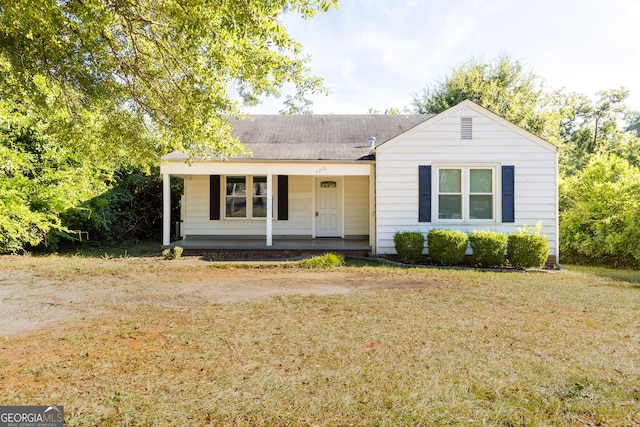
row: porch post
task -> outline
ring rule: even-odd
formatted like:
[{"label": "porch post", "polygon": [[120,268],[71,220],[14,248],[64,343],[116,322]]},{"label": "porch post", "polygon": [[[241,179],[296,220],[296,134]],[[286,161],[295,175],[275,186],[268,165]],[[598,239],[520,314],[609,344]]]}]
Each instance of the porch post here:
[{"label": "porch post", "polygon": [[171,197],[170,182],[170,178],[169,174],[164,173],[163,176],[163,246],[170,246],[170,236],[171,214]]},{"label": "porch post", "polygon": [[273,175],[268,173],[267,178],[267,191],[266,200],[267,204],[266,223],[266,246],[273,246],[272,237],[273,203]]}]

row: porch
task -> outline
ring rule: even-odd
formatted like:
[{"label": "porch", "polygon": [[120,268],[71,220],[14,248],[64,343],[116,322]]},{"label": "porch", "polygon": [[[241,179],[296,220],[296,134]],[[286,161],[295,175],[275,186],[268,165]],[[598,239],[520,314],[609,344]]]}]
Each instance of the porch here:
[{"label": "porch", "polygon": [[263,252],[267,253],[286,252],[315,253],[335,252],[350,255],[369,255],[372,250],[368,238],[317,238],[273,237],[272,245],[268,246],[265,237],[226,236],[222,237],[206,236],[191,237],[187,239],[177,240],[168,245],[163,246],[163,248],[180,246],[188,253],[222,252],[226,251],[235,252]]}]

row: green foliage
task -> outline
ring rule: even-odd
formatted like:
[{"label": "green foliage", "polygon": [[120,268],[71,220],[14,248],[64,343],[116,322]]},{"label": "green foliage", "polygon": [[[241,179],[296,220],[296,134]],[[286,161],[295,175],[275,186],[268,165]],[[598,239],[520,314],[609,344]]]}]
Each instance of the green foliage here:
[{"label": "green foliage", "polygon": [[320,256],[315,256],[301,260],[297,263],[301,267],[311,269],[322,269],[335,267],[339,267],[344,265],[344,258],[342,255],[334,253],[327,253]]},{"label": "green foliage", "polygon": [[50,118],[22,111],[17,104],[8,101],[0,102],[0,232],[0,253],[12,253],[35,249],[42,250],[54,250],[78,239],[67,230],[80,230],[88,232],[92,239],[108,243],[125,240],[147,240],[160,238],[162,208],[161,195],[161,182],[156,169],[150,172],[144,167],[121,167],[115,171],[115,166],[70,150],[55,137],[49,134]]},{"label": "green foliage", "polygon": [[429,255],[434,262],[444,265],[453,265],[462,263],[463,262],[468,244],[468,235],[462,231],[441,229],[431,229],[427,236]]},{"label": "green foliage", "polygon": [[[162,181],[155,168],[150,175],[138,168],[122,168],[115,172],[110,187],[105,191],[71,209],[64,212],[61,216],[63,223],[70,229],[78,229],[88,231],[94,239],[109,244],[122,241],[157,240],[161,239],[162,221]],[[177,181],[172,181],[172,191],[177,186]],[[171,197],[175,201],[178,197]]]},{"label": "green foliage", "polygon": [[[180,149],[193,154],[202,154],[206,148],[216,155],[228,156],[239,152],[241,148],[230,136],[224,115],[238,115],[241,103],[254,104],[260,95],[278,93],[285,83],[292,83],[299,93],[322,91],[321,80],[312,75],[299,43],[291,38],[281,23],[283,13],[298,13],[307,18],[337,5],[337,0],[259,0],[241,3],[195,0],[186,5],[178,0],[156,1],[60,1],[2,0],[0,4],[0,77],[3,91],[14,99],[31,103],[34,108],[58,116],[64,134],[105,132],[115,137],[88,144],[83,139],[69,138],[69,144],[85,152],[96,151],[108,158],[122,150],[130,155]],[[155,135],[153,139],[139,138],[147,128]]]},{"label": "green foliage", "polygon": [[313,102],[299,93],[294,96],[288,94],[284,103],[285,108],[281,109],[278,114],[290,115],[299,114],[306,114],[308,115],[313,114],[312,106]]},{"label": "green foliage", "polygon": [[16,253],[41,245],[55,249],[60,237],[68,236],[65,225],[61,220],[60,215],[81,201],[94,195],[105,188],[104,182],[105,174],[101,168],[79,154],[69,151],[55,139],[46,134],[47,119],[21,111],[19,107],[9,101],[0,101],[0,195],[0,253]]},{"label": "green foliage", "polygon": [[488,231],[472,231],[469,235],[469,239],[473,254],[474,263],[479,266],[488,267],[500,266],[504,263],[505,249],[507,241],[507,235],[503,233]]},{"label": "green foliage", "polygon": [[396,232],[393,237],[396,254],[403,262],[410,263],[414,263],[421,255],[424,249],[425,238],[423,234],[419,232],[412,232],[408,231],[406,232]]},{"label": "green foliage", "polygon": [[599,264],[610,264],[618,266],[631,265],[640,266],[640,170],[625,160],[612,155],[612,156],[595,156],[585,169],[573,176],[563,179],[560,188],[560,240],[562,253],[574,258],[583,258]]},{"label": "green foliage", "polygon": [[[565,94],[561,92],[556,93],[560,117],[561,135],[564,149],[560,159],[563,172],[567,175],[572,175],[585,168],[595,154],[615,154],[634,162],[638,162],[638,150],[640,143],[638,136],[635,132],[634,117],[624,104],[629,95],[627,90],[621,88],[598,92],[596,101],[592,100],[586,96],[573,93]],[[626,119],[629,124],[623,129],[621,125]]]},{"label": "green foliage", "polygon": [[512,266],[519,268],[539,268],[544,266],[547,260],[549,251],[548,242],[547,238],[539,233],[540,225],[533,229],[529,227],[525,226],[516,233],[509,234],[507,242],[507,251],[506,258]]},{"label": "green foliage", "polygon": [[165,260],[174,260],[178,259],[182,256],[183,252],[183,248],[179,246],[174,246],[176,247],[164,249],[162,252],[162,255]]}]

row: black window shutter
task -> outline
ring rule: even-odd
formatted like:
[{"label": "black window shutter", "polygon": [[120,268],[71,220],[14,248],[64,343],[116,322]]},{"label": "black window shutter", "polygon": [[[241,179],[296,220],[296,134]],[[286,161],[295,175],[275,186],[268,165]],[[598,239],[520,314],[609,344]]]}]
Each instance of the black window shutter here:
[{"label": "black window shutter", "polygon": [[288,175],[278,175],[277,203],[278,204],[277,215],[278,220],[288,220],[288,192],[289,194],[288,185]]},{"label": "black window shutter", "polygon": [[419,222],[431,222],[431,199],[432,195],[431,186],[431,165],[419,165]]},{"label": "black window shutter", "polygon": [[220,205],[221,201],[220,182],[220,175],[210,175],[210,220],[220,220]]},{"label": "black window shutter", "polygon": [[514,181],[515,175],[514,166],[502,166],[502,222],[507,223],[511,223],[515,222],[515,206]]}]

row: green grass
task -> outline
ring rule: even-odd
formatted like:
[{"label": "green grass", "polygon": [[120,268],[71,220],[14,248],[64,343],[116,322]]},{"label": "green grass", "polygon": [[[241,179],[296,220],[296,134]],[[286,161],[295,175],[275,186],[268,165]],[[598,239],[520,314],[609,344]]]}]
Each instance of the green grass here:
[{"label": "green grass", "polygon": [[[640,292],[633,274],[576,268],[564,273],[492,273],[430,269],[399,269],[383,266],[352,266],[322,271],[327,278],[340,271],[357,271],[361,281],[387,279],[393,288],[324,296],[283,296],[261,301],[209,305],[187,310],[171,310],[148,306],[128,308],[68,327],[0,341],[0,401],[4,405],[56,403],[65,406],[65,426],[238,425],[281,425],[570,426],[640,426]],[[180,273],[181,263],[163,263],[163,271]],[[304,280],[305,270],[282,268],[282,277],[294,272]]]},{"label": "green grass", "polygon": [[327,253],[323,255],[309,257],[302,260],[297,263],[297,265],[304,268],[315,269],[324,269],[338,267],[344,265],[344,258],[342,255],[334,253]]},{"label": "green grass", "polygon": [[568,266],[572,271],[581,272],[600,277],[607,278],[618,281],[640,284],[640,270],[614,269],[602,267],[574,266]]},{"label": "green grass", "polygon": [[112,259],[117,258],[141,257],[160,255],[160,245],[156,242],[151,242],[137,243],[129,245],[124,244],[112,246],[107,246],[95,244],[89,242],[76,249],[64,251],[60,253],[65,256],[72,256],[90,258]]}]

